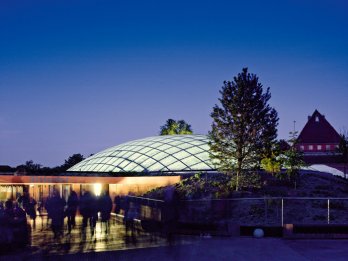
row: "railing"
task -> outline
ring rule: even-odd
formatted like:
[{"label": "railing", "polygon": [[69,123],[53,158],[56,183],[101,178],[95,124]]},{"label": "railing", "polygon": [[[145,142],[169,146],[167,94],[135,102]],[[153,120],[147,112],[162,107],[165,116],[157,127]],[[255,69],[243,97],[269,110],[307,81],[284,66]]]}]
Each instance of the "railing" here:
[{"label": "railing", "polygon": [[141,197],[131,196],[127,196],[123,198],[129,201],[129,202],[131,206],[132,207],[136,208],[138,213],[138,218],[143,220],[145,219],[149,219],[159,221],[161,221],[162,217],[162,208],[164,204],[164,201],[155,199]]},{"label": "railing", "polygon": [[289,223],[296,224],[348,224],[348,198],[304,197],[266,197],[262,198],[215,199],[201,200],[191,200],[181,201],[180,206],[180,220],[185,222],[210,223],[226,221],[241,225],[259,225],[282,226]]}]

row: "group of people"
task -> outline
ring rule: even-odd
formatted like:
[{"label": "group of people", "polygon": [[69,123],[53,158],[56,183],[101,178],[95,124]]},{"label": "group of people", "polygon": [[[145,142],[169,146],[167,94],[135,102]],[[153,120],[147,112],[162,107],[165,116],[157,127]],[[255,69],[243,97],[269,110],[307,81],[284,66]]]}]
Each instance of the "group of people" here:
[{"label": "group of people", "polygon": [[29,232],[27,228],[26,212],[21,208],[17,202],[13,203],[13,200],[7,200],[4,205],[1,201],[0,204],[0,245],[6,245],[10,246],[17,243],[21,244],[25,244],[28,238]]},{"label": "group of people", "polygon": [[48,217],[51,221],[51,227],[55,237],[58,237],[63,234],[64,218],[67,217],[68,234],[70,234],[73,228],[76,224],[76,216],[78,209],[82,217],[82,231],[85,232],[88,225],[90,225],[92,237],[94,234],[96,225],[98,218],[98,213],[100,213],[102,224],[105,224],[105,232],[108,233],[109,229],[109,220],[113,205],[112,201],[107,191],[102,195],[98,197],[88,191],[84,191],[81,197],[79,199],[76,192],[72,191],[69,196],[67,202],[61,197],[57,191],[55,191],[52,196],[47,199],[45,206]]}]

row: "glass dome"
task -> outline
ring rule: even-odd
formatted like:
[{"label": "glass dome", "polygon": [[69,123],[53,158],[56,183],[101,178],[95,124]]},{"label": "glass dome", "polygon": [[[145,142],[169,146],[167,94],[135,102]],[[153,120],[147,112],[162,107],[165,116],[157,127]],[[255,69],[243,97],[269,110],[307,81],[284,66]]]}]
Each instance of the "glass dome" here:
[{"label": "glass dome", "polygon": [[165,135],[161,136],[150,137],[143,139],[135,140],[112,147],[98,153],[86,159],[66,171],[90,172],[179,172],[202,171],[210,171],[215,170],[209,156],[209,152],[208,137],[204,135]]}]

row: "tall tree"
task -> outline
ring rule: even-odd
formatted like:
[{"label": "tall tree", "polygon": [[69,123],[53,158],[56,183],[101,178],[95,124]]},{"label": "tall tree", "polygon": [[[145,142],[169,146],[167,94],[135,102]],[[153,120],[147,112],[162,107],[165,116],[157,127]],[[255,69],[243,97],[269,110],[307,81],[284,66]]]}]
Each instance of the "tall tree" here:
[{"label": "tall tree", "polygon": [[160,135],[168,135],[187,134],[191,134],[193,133],[190,125],[183,120],[181,120],[177,121],[172,119],[168,119],[166,122],[166,124],[160,127]]},{"label": "tall tree", "polygon": [[219,99],[221,106],[215,105],[211,117],[213,118],[212,129],[209,134],[210,140],[211,157],[219,170],[230,175],[236,175],[236,190],[239,190],[239,178],[243,169],[247,169],[258,165],[262,157],[270,154],[277,135],[278,115],[275,109],[270,106],[267,101],[272,97],[268,87],[264,93],[262,84],[259,81],[257,76],[249,73],[247,68],[243,68],[242,72],[235,77],[233,81],[224,81],[220,94],[223,96]]},{"label": "tall tree", "polygon": [[84,157],[83,155],[78,153],[79,154],[74,154],[68,158],[69,159],[65,160],[65,162],[61,167],[62,171],[65,171],[76,164],[82,161],[83,159],[84,161]]}]

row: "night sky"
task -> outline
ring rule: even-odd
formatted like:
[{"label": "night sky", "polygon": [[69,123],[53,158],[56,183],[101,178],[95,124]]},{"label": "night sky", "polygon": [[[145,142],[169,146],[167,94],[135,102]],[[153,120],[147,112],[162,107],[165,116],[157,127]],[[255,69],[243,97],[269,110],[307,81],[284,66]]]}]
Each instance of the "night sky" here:
[{"label": "night sky", "polygon": [[61,165],[71,154],[80,153],[86,156],[111,146],[134,139],[158,135],[160,126],[169,118],[183,119],[190,123],[195,133],[206,134],[210,129],[212,108],[218,101],[220,89],[224,80],[230,80],[246,66],[250,72],[257,74],[264,87],[270,87],[272,95],[270,103],[279,113],[279,138],[287,138],[296,119],[296,130],[301,130],[310,114],[316,109],[322,112],[339,133],[348,127],[348,0],[284,1],[150,1],[75,1],[32,1],[0,0],[0,165],[16,166],[30,160],[45,166]]}]

